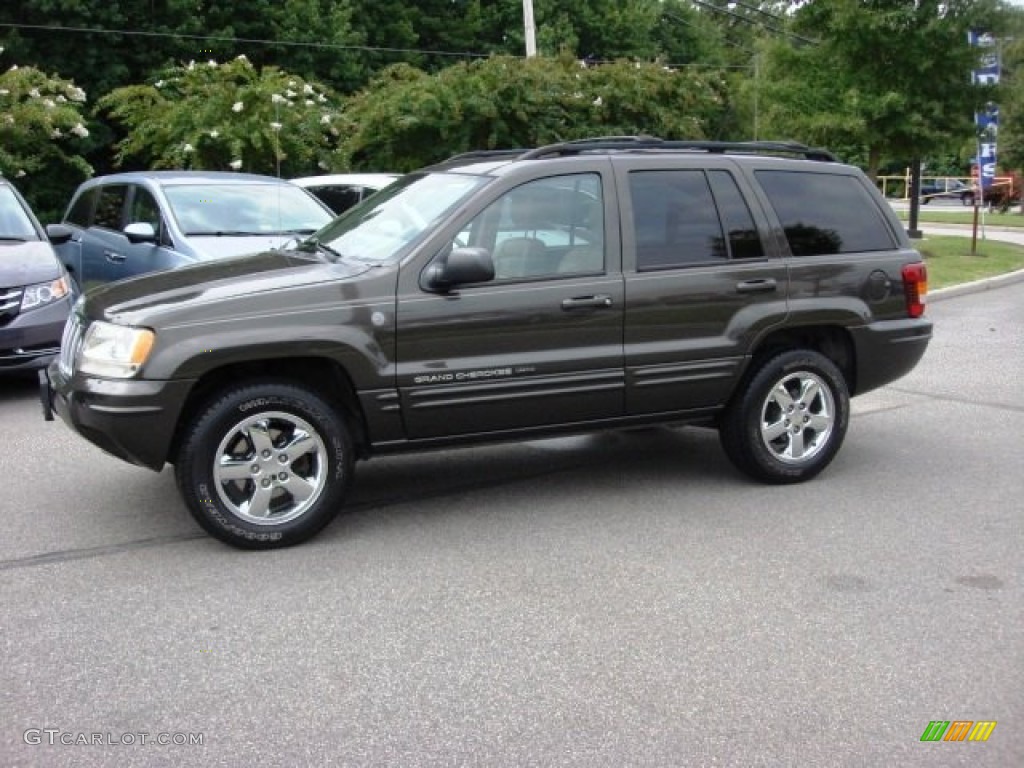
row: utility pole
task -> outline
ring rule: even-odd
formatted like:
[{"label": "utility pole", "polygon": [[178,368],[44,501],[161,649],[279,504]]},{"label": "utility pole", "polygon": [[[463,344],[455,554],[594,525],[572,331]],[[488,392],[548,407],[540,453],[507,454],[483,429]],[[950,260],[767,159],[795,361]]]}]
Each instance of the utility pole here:
[{"label": "utility pole", "polygon": [[532,0],[523,0],[524,28],[525,36],[526,58],[536,57],[535,25]]}]

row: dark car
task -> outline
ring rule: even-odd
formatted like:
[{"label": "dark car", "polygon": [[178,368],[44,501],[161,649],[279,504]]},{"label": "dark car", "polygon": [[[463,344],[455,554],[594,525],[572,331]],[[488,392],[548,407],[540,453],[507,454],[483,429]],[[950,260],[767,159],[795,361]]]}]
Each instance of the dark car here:
[{"label": "dark car", "polygon": [[62,222],[74,232],[70,241],[58,247],[58,254],[76,282],[84,288],[149,272],[171,269],[202,261],[267,250],[316,231],[334,219],[334,213],[310,193],[282,179],[252,174],[204,171],[151,171],[114,174],[93,178],[80,185],[69,205]]},{"label": "dark car", "polygon": [[339,215],[368,197],[392,183],[398,178],[399,174],[375,173],[352,173],[311,176],[292,179],[292,183],[309,191]]},{"label": "dark car", "polygon": [[849,398],[899,379],[916,365],[931,339],[931,322],[925,318],[926,268],[895,214],[864,174],[821,150],[791,144],[691,142],[617,138],[559,143],[529,151],[471,153],[402,177],[294,248],[198,265],[101,287],[80,300],[68,323],[67,342],[42,381],[44,411],[52,408],[75,430],[116,457],[157,470],[172,462],[180,491],[195,520],[209,533],[238,547],[265,548],[297,543],[315,534],[340,511],[356,460],[393,452],[653,424],[689,424],[717,428],[725,454],[744,474],[766,483],[793,483],[815,477],[834,459],[849,425]]},{"label": "dark car", "polygon": [[57,225],[51,226],[49,236],[34,216],[25,200],[8,180],[0,178],[0,374],[36,369],[43,366],[55,357],[59,350],[61,337],[74,297],[72,284],[66,271],[55,255],[52,243],[66,240],[71,232]]},{"label": "dark car", "polygon": [[956,200],[965,205],[973,205],[974,192],[972,187],[956,179],[940,179],[922,180],[920,186],[920,199],[922,204],[926,205],[933,200],[939,199]]}]

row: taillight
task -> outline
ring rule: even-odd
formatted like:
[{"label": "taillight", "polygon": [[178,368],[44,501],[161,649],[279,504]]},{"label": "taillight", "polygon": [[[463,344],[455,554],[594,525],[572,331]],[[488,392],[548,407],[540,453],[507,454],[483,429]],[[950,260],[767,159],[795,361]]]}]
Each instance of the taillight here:
[{"label": "taillight", "polygon": [[926,265],[922,262],[908,264],[902,267],[902,275],[908,315],[913,318],[924,315],[927,290],[927,272]]}]

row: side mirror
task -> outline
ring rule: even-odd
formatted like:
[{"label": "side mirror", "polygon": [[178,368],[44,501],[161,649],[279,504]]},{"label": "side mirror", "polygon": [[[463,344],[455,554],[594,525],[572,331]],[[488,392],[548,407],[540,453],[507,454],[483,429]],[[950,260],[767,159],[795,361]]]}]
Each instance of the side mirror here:
[{"label": "side mirror", "polygon": [[48,224],[45,228],[46,233],[49,240],[53,245],[59,245],[68,242],[73,235],[73,230],[66,226],[61,224]]},{"label": "side mirror", "polygon": [[461,284],[485,282],[493,279],[495,274],[493,261],[490,253],[486,248],[470,247],[454,248],[446,257],[438,260],[428,268],[425,274],[425,285],[429,290],[444,291]]},{"label": "side mirror", "polygon": [[152,242],[156,242],[156,232],[151,224],[147,222],[134,222],[127,225],[123,230],[128,239],[131,243]]}]

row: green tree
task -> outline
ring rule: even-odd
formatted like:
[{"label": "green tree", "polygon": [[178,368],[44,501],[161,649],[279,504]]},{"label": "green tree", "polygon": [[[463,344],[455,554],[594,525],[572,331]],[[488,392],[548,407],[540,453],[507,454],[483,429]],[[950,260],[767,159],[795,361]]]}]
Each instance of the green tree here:
[{"label": "green tree", "polygon": [[14,65],[0,73],[0,174],[14,181],[20,187],[39,217],[45,221],[56,220],[67,200],[66,187],[72,187],[91,174],[92,170],[80,153],[89,134],[82,111],[86,98],[85,91],[70,81],[48,75],[35,68]]},{"label": "green tree", "polygon": [[721,106],[720,81],[714,77],[667,69],[660,65],[626,62],[586,67],[568,55],[557,59],[542,57],[526,60],[506,56],[454,65],[433,76],[402,64],[389,69],[345,105],[343,138],[333,167],[409,171],[459,152],[480,149],[523,147],[597,135],[650,133],[668,138],[702,138]]},{"label": "green tree", "polygon": [[101,98],[97,106],[127,128],[128,136],[117,145],[117,162],[133,158],[156,168],[232,169],[292,176],[309,173],[326,159],[336,140],[337,97],[329,89],[274,67],[255,68],[244,55],[223,64],[212,60],[167,69],[153,84],[122,87]]},{"label": "green tree", "polygon": [[977,25],[989,26],[996,13],[995,0],[811,0],[796,11],[791,31],[809,42],[780,39],[765,43],[765,70],[760,81],[763,124],[775,136],[835,147],[849,159],[862,159],[872,175],[884,159],[921,157],[958,149],[972,132],[972,113],[990,94],[970,82],[970,71],[977,64],[978,52],[967,44],[967,29]]}]

